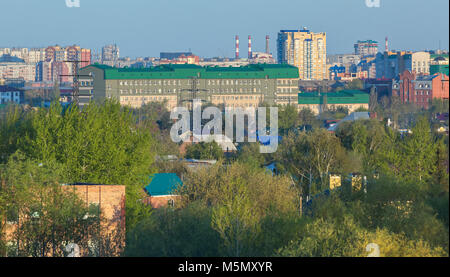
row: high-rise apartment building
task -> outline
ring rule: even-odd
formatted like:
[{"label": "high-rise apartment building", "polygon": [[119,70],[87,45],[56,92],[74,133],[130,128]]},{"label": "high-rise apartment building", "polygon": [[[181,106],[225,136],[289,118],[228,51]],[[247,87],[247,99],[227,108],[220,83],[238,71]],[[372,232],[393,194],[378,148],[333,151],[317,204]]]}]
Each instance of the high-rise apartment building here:
[{"label": "high-rise apartment building", "polygon": [[86,67],[91,64],[91,50],[83,48],[79,46],[74,46],[62,47],[57,45],[48,47],[45,50],[45,55],[44,60],[38,63],[36,67],[36,81],[41,82],[73,82],[73,77],[69,75],[77,74],[74,70],[74,64],[70,61],[74,61],[78,62],[78,68]]},{"label": "high-rise apartment building", "polygon": [[355,50],[355,54],[360,56],[361,57],[369,56],[373,56],[377,54],[378,52],[378,43],[377,41],[369,40],[362,41],[358,40],[356,44],[354,46]]},{"label": "high-rise apartment building", "polygon": [[299,69],[299,75],[301,80],[320,80],[327,79],[326,57],[327,53],[326,44],[326,33],[313,33],[305,28],[302,30],[281,30],[278,34],[277,46],[278,50],[278,62],[284,64],[289,64],[295,66]]},{"label": "high-rise apartment building", "polygon": [[119,60],[120,56],[120,51],[118,46],[114,44],[115,45],[107,45],[102,48],[102,62],[103,64],[107,64],[111,66],[115,66],[116,62]]}]

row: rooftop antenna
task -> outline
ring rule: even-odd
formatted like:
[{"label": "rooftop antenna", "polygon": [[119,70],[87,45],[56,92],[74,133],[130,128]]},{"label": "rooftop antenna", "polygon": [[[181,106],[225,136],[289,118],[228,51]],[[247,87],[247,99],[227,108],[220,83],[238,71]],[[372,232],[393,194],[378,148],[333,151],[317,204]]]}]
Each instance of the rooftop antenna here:
[{"label": "rooftop antenna", "polygon": [[239,58],[239,37],[240,36],[236,35],[235,40],[235,59],[238,60]]},{"label": "rooftop antenna", "polygon": [[248,38],[248,59],[251,59],[252,57],[252,52],[251,39],[251,35],[249,35]]},{"label": "rooftop antenna", "polygon": [[385,52],[388,52],[389,51],[388,42],[388,38],[386,35],[385,42]]}]

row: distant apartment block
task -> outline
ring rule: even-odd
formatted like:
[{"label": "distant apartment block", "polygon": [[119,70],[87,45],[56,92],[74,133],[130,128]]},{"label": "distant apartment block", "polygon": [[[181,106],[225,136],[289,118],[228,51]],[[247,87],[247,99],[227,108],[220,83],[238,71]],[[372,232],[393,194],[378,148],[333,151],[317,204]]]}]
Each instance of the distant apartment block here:
[{"label": "distant apartment block", "polygon": [[102,63],[105,64],[112,66],[116,66],[116,64],[120,57],[120,50],[118,46],[114,44],[115,45],[107,45],[102,48]]},{"label": "distant apartment block", "polygon": [[368,40],[362,41],[358,40],[356,44],[354,45],[355,51],[355,55],[357,55],[361,57],[370,56],[376,55],[378,52],[378,42],[373,40]]},{"label": "distant apartment block", "polygon": [[322,80],[328,78],[327,73],[326,59],[327,55],[326,33],[313,33],[305,28],[302,30],[281,30],[278,34],[278,38],[277,42],[278,48],[278,62],[282,64],[289,64],[295,66],[299,69],[299,77],[303,80]]},{"label": "distant apartment block", "polygon": [[289,65],[271,64],[258,64],[239,67],[203,67],[195,65],[165,65],[148,68],[115,68],[104,65],[95,64],[80,70],[80,94],[92,99],[101,101],[107,98],[117,99],[121,104],[136,108],[150,102],[166,102],[167,107],[171,109],[184,103],[192,97],[191,90],[195,81],[199,91],[196,97],[210,103],[232,107],[255,107],[264,102],[275,104],[282,104],[295,103],[297,99],[299,77],[297,68]]},{"label": "distant apartment block", "polygon": [[35,65],[28,64],[22,59],[15,56],[11,56],[10,54],[5,54],[0,57],[0,79],[8,80],[9,79],[22,79],[27,82],[30,81],[34,81],[35,77],[35,69],[36,71]]},{"label": "distant apartment block", "polygon": [[271,64],[275,64],[276,62],[274,58],[273,59],[273,55],[265,52],[252,52],[252,57],[249,62],[252,64],[264,63]]},{"label": "distant apartment block", "polygon": [[39,62],[44,60],[45,56],[45,49],[43,48],[29,48],[31,49],[25,48],[0,48],[0,56],[5,55],[9,55],[24,60],[25,63],[34,65]]},{"label": "distant apartment block", "polygon": [[379,53],[377,54],[376,63],[376,78],[384,78],[393,79],[398,75],[406,70],[419,74],[424,75],[430,74],[430,53],[426,52],[407,52],[403,51],[397,52],[390,52]]},{"label": "distant apartment block", "polygon": [[44,60],[38,63],[36,67],[36,76],[35,80],[39,82],[58,82],[62,83],[67,82],[73,82],[73,76],[70,75],[78,74],[74,70],[74,62],[77,62],[79,68],[85,67],[91,64],[91,50],[82,48],[79,46],[62,47],[57,45],[48,47],[45,50],[45,55]]}]

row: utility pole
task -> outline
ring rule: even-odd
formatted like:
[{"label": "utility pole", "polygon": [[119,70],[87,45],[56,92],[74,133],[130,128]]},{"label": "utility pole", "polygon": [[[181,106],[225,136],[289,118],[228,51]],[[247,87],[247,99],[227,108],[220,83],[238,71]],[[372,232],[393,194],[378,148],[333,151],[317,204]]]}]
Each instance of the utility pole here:
[{"label": "utility pole", "polygon": [[[191,102],[191,104],[190,111],[193,112],[193,105],[194,101],[196,98],[198,93],[201,92],[208,92],[208,90],[206,89],[200,89],[197,87],[197,83],[198,77],[194,76],[190,78],[191,84],[191,88],[189,89],[181,89],[180,92],[186,92],[190,92],[190,96],[187,100],[183,100],[180,93],[180,96],[178,100],[179,103],[186,102]],[[206,102],[206,100],[201,100],[202,102]]]},{"label": "utility pole", "polygon": [[72,74],[68,75],[60,75],[60,77],[73,77],[73,81],[72,98],[72,102],[76,104],[80,103],[79,102],[79,82],[78,80],[80,76],[78,73],[79,69],[79,64],[82,63],[86,63],[90,61],[67,60],[69,61],[62,61],[68,63],[72,63]]},{"label": "utility pole", "polygon": [[[193,76],[190,78],[191,84],[191,88],[189,89],[181,89],[180,92],[178,102],[180,104],[183,102],[190,102],[189,113],[190,111],[190,126],[192,126],[192,135],[194,135],[194,125],[193,127],[194,120],[193,122],[194,116],[194,102],[196,99],[198,93],[201,92],[208,92],[208,90],[204,89],[198,89],[197,84],[198,76]],[[182,98],[182,92],[190,92],[190,97],[187,98],[189,99],[183,100]],[[206,102],[206,100],[200,99],[200,101],[205,102]]]}]

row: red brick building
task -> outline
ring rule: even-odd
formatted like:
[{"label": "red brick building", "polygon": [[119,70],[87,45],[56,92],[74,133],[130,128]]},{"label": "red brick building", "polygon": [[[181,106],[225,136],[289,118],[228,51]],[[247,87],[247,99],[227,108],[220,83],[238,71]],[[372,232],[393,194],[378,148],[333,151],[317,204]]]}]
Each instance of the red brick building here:
[{"label": "red brick building", "polygon": [[449,76],[439,73],[432,75],[418,75],[407,70],[394,79],[392,83],[392,95],[400,97],[401,103],[413,103],[426,109],[430,104],[432,99],[449,99]]},{"label": "red brick building", "polygon": [[[117,239],[117,243],[111,246],[116,248],[110,250],[111,256],[119,256],[125,244],[125,211],[126,189],[124,185],[103,185],[97,184],[75,183],[77,184],[62,185],[62,189],[66,191],[72,191],[91,208],[98,209],[105,220],[102,224],[104,228],[101,234],[104,237],[113,236]],[[29,217],[25,215],[20,214],[13,220],[7,218],[4,234],[7,241],[11,243],[13,240],[13,236],[19,224],[25,220],[29,220]],[[81,249],[81,251],[85,253],[87,249]]]}]

